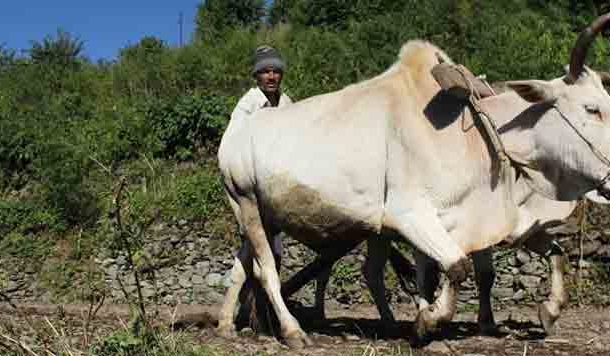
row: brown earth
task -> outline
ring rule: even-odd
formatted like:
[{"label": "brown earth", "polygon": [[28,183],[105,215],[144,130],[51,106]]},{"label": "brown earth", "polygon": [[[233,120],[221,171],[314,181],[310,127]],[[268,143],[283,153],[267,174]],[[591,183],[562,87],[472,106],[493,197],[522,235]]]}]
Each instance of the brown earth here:
[{"label": "brown earth", "polygon": [[[476,313],[462,312],[426,345],[419,348],[412,347],[408,342],[414,316],[413,306],[405,306],[394,311],[399,322],[383,333],[374,306],[368,305],[355,306],[348,310],[336,305],[327,306],[328,320],[322,323],[307,322],[308,308],[294,308],[295,313],[316,345],[301,351],[290,350],[273,336],[255,336],[250,329],[244,329],[236,339],[226,340],[215,335],[212,316],[217,308],[213,306],[181,305],[176,308],[160,307],[157,319],[160,324],[170,325],[174,322],[175,329],[195,341],[208,346],[222,355],[236,352],[248,355],[263,353],[270,355],[388,355],[520,355],[610,355],[610,308],[572,307],[566,310],[558,322],[556,333],[545,338],[537,322],[536,308],[528,306],[514,307],[496,312],[496,319],[504,331],[500,335],[492,337],[477,336]],[[84,336],[84,323],[89,307],[82,305],[18,305],[18,311],[5,303],[0,305],[0,355],[4,346],[12,342],[5,337],[17,338],[26,345],[52,342],[39,335],[45,335],[49,339],[61,339],[62,345],[72,345],[76,348],[86,343]],[[127,327],[129,316],[129,308],[120,304],[102,307],[89,327],[89,342],[99,340],[119,328]]]}]

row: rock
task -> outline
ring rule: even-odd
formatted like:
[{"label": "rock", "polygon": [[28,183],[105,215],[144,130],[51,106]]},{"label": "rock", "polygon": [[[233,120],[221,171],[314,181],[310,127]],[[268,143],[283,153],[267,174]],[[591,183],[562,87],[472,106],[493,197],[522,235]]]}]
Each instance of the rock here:
[{"label": "rock", "polygon": [[610,257],[610,245],[604,245],[598,250],[597,255],[601,257]]},{"label": "rock", "polygon": [[121,255],[116,260],[116,264],[119,266],[125,266],[127,263],[127,261],[126,257]]},{"label": "rock", "polygon": [[179,285],[184,288],[191,288],[193,285],[189,279],[186,279],[181,277],[178,281]]},{"label": "rock", "polygon": [[118,267],[115,265],[109,265],[105,270],[106,273],[110,278],[115,279],[118,273]]},{"label": "rock", "polygon": [[573,221],[571,221],[564,224],[551,228],[548,229],[548,232],[552,234],[565,235],[573,235],[578,233],[579,231],[579,227],[577,223]]},{"label": "rock", "polygon": [[517,261],[521,263],[523,265],[528,264],[531,260],[531,256],[526,252],[520,249],[516,251],[516,257]]},{"label": "rock", "polygon": [[523,265],[519,269],[521,273],[529,275],[534,275],[538,276],[545,275],[546,271],[545,270],[545,266],[540,262],[536,260],[531,260],[531,261]]},{"label": "rock", "polygon": [[351,334],[343,334],[343,339],[346,341],[358,341],[362,339],[359,336]]},{"label": "rock", "polygon": [[223,285],[225,288],[229,288],[232,284],[231,276],[231,272],[230,270],[226,272],[224,277],[223,278]]},{"label": "rock", "polygon": [[463,302],[469,302],[474,296],[474,292],[467,291],[463,290],[458,295],[458,301]]},{"label": "rock", "polygon": [[195,285],[200,285],[204,284],[205,281],[203,277],[199,275],[193,275],[191,279],[192,283]]},{"label": "rock", "polygon": [[210,269],[210,263],[207,261],[203,261],[201,262],[197,262],[195,266],[194,273],[202,275],[206,275],[209,273]]},{"label": "rock", "polygon": [[155,295],[155,291],[154,289],[150,287],[145,287],[147,288],[142,288],[142,296],[145,298],[150,298],[154,296]]},{"label": "rock", "polygon": [[518,264],[518,262],[515,256],[509,256],[507,259],[507,261],[508,265],[513,266],[517,266]]},{"label": "rock", "polygon": [[167,286],[173,286],[177,284],[178,282],[178,280],[173,276],[171,276],[167,278],[162,282]]},{"label": "rock", "polygon": [[577,266],[580,268],[585,269],[589,269],[593,267],[594,265],[594,264],[588,261],[584,260],[580,260],[577,262]]},{"label": "rock", "polygon": [[219,303],[223,301],[224,301],[225,295],[213,290],[212,291],[208,291],[204,296],[204,301],[208,303],[218,304]]},{"label": "rock", "polygon": [[114,264],[115,264],[115,259],[109,258],[106,259],[102,261],[102,266],[106,268]]},{"label": "rock", "polygon": [[7,286],[4,290],[4,292],[11,293],[19,289],[19,285],[17,282],[13,281],[9,281]]},{"label": "rock", "polygon": [[253,329],[249,327],[245,327],[238,332],[239,336],[244,337],[255,337],[256,335],[256,334]]},{"label": "rock", "polygon": [[492,296],[499,299],[505,299],[512,298],[515,292],[514,291],[512,287],[508,288],[504,287],[500,287],[496,288],[492,288]]},{"label": "rock", "polygon": [[583,245],[583,255],[585,256],[589,256],[594,254],[599,250],[602,245],[601,241],[595,240],[593,241],[586,241]]},{"label": "rock", "polygon": [[189,265],[189,268],[187,268],[180,274],[180,278],[188,280],[192,279],[191,278],[194,274],[192,268],[191,269]]},{"label": "rock", "polygon": [[519,301],[524,299],[526,295],[526,293],[524,290],[520,289],[512,296],[512,299],[515,301]]},{"label": "rock", "polygon": [[[583,242],[582,255],[585,256],[589,256],[595,254],[601,249],[602,245],[602,244],[599,240],[595,240],[591,241],[587,239]],[[581,252],[581,251],[578,245],[575,246],[577,247],[573,247],[569,252],[570,257],[576,257],[580,256]]]},{"label": "rock", "polygon": [[512,287],[514,280],[514,278],[512,274],[508,274],[504,273],[498,275],[496,284],[500,287]]},{"label": "rock", "polygon": [[425,350],[433,353],[448,354],[453,354],[452,350],[448,347],[446,343],[439,341],[433,341],[428,345],[424,348]]},{"label": "rock", "polygon": [[208,286],[212,287],[219,286],[223,283],[223,277],[221,274],[217,273],[211,273],[209,274],[208,274],[205,280],[205,282]]},{"label": "rock", "polygon": [[518,277],[518,279],[521,285],[525,288],[529,290],[530,289],[537,289],[541,281],[541,278],[536,276],[522,275]]}]

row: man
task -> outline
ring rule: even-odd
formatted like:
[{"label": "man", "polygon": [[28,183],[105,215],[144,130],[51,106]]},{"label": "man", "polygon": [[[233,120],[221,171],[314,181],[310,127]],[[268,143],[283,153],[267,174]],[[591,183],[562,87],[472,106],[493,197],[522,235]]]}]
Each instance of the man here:
[{"label": "man", "polygon": [[[243,120],[257,111],[264,108],[271,107],[280,107],[292,103],[291,97],[281,92],[280,86],[283,78],[283,74],[286,67],[285,63],[274,48],[266,45],[262,45],[256,49],[254,57],[254,65],[251,73],[256,80],[257,87],[249,90],[245,95],[241,97],[231,115],[231,120]],[[282,233],[274,236],[272,246],[278,270],[283,249],[281,238]]]},{"label": "man", "polygon": [[239,120],[244,118],[263,108],[283,106],[293,102],[287,95],[282,93],[280,87],[283,77],[284,70],[286,66],[284,62],[273,48],[265,45],[257,48],[255,54],[255,61],[252,74],[256,80],[257,87],[251,89],[240,99],[231,115],[231,120]]},{"label": "man", "polygon": [[[257,87],[251,89],[241,97],[231,115],[231,120],[246,120],[257,111],[269,107],[279,107],[293,103],[291,97],[281,92],[280,87],[286,65],[274,48],[264,45],[257,48],[255,52],[252,74],[256,81]],[[265,313],[267,309],[266,296],[259,286],[255,286],[256,292],[259,296],[257,299],[257,306],[252,305],[252,300],[245,302],[244,301],[253,297],[249,292],[252,287],[248,282],[242,291],[241,295],[242,305],[246,307],[241,313],[250,314],[247,318],[252,318],[254,313]],[[272,241],[271,245],[276,262],[276,266],[279,271],[283,249],[281,237],[284,234],[280,233],[272,237]],[[249,253],[250,246],[243,244],[238,253],[238,258]],[[252,326],[260,328],[269,328],[269,325],[264,325],[258,324],[256,318]],[[255,310],[247,310],[253,306]]]}]

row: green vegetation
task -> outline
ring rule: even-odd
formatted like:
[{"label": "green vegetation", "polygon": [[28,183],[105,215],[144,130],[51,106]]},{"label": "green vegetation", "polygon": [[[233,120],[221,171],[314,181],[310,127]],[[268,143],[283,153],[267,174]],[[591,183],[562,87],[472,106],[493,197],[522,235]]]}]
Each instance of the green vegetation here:
[{"label": "green vegetation", "polygon": [[[296,100],[337,89],[380,73],[393,63],[402,43],[413,38],[424,38],[436,43],[458,62],[466,64],[477,74],[486,73],[490,81],[527,78],[547,79],[561,74],[578,31],[608,5],[602,2],[523,0],[492,1],[458,0],[402,1],[372,0],[364,1],[276,0],[267,9],[263,0],[207,1],[199,4],[194,41],[177,49],[154,37],[145,37],[134,45],[119,49],[116,60],[93,63],[83,56],[84,43],[79,37],[61,30],[40,40],[33,39],[31,48],[19,55],[14,49],[0,47],[0,258],[10,259],[44,273],[47,285],[60,290],[67,289],[71,280],[86,272],[78,262],[91,260],[99,246],[111,244],[109,214],[116,185],[124,177],[129,204],[126,216],[137,225],[153,218],[198,220],[214,239],[224,239],[235,227],[217,174],[215,152],[236,100],[254,83],[249,73],[254,47],[265,42],[278,48],[289,65],[284,84],[287,92]],[[597,40],[587,62],[594,68],[610,69],[610,47],[605,39]],[[339,264],[334,277],[341,289],[352,283],[354,272]]]}]

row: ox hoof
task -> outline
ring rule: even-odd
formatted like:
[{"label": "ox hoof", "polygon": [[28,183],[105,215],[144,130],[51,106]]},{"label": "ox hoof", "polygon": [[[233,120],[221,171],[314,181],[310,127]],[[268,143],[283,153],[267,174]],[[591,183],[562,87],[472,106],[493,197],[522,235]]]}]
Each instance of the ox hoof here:
[{"label": "ox hoof", "polygon": [[289,333],[284,334],[284,339],[287,345],[292,349],[304,349],[302,348],[313,346],[313,343],[304,331],[300,330],[296,330],[296,331]]},{"label": "ox hoof", "polygon": [[230,325],[225,325],[223,326],[219,325],[215,330],[216,335],[222,338],[229,339],[233,339],[237,337],[237,333],[234,325],[232,324]]},{"label": "ox hoof", "polygon": [[543,302],[545,303],[540,304],[538,309],[538,313],[539,319],[542,325],[544,330],[547,335],[551,335],[554,333],[555,329],[554,325],[556,320],[558,319],[558,315],[554,315],[548,302]]},{"label": "ox hoof", "polygon": [[419,312],[416,319],[414,326],[415,326],[414,335],[415,333],[415,343],[419,343],[424,342],[429,334],[437,329],[438,321],[433,318],[430,309],[424,309]]},{"label": "ox hoof", "polygon": [[501,334],[500,330],[499,329],[495,323],[485,323],[481,324],[480,322],[479,327],[479,331],[481,335],[486,336],[496,336]]},{"label": "ox hoof", "polygon": [[312,311],[311,316],[311,320],[313,320],[315,325],[323,325],[326,321],[326,317],[324,308],[316,308]]},{"label": "ox hoof", "polygon": [[479,331],[481,335],[486,336],[496,336],[500,334],[500,331],[495,323],[496,322],[492,319],[493,320],[478,320]]}]

